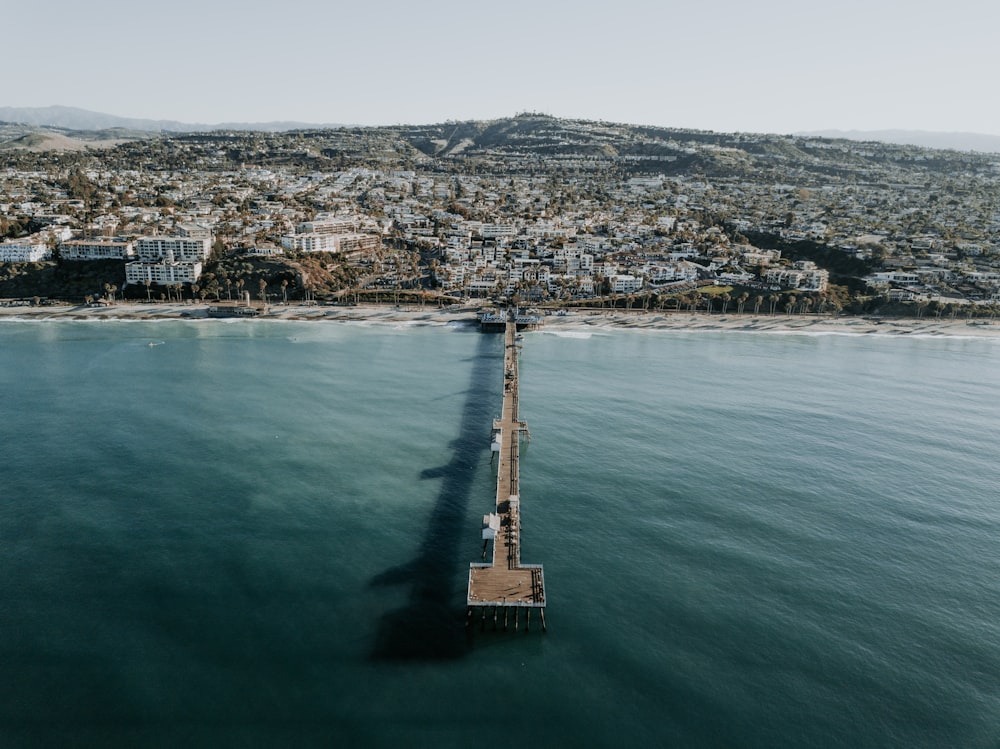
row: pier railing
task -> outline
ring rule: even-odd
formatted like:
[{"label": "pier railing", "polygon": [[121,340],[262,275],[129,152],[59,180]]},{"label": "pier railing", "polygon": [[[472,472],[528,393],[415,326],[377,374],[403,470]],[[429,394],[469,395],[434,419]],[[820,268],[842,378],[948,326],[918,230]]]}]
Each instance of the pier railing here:
[{"label": "pier railing", "polygon": [[527,433],[527,425],[519,416],[518,348],[516,341],[517,321],[514,315],[506,315],[503,378],[503,404],[500,417],[493,422],[494,445],[499,441],[499,449],[491,448],[498,456],[495,514],[500,520],[499,529],[484,522],[483,542],[493,544],[492,563],[471,563],[467,598],[469,621],[475,609],[481,609],[481,619],[485,628],[486,610],[492,607],[495,629],[502,611],[505,630],[511,608],[515,611],[514,628],[518,627],[518,610],[526,609],[526,630],[530,625],[530,609],[539,609],[543,632],[546,628],[544,613],[546,597],[542,565],[520,563],[521,532],[519,475],[520,465],[519,445],[522,433]]}]

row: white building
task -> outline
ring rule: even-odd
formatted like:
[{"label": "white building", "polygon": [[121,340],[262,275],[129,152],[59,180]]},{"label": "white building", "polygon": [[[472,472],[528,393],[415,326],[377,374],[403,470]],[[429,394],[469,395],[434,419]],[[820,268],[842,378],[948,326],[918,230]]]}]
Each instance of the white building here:
[{"label": "white building", "polygon": [[481,225],[480,234],[484,239],[496,239],[514,237],[518,232],[514,224],[508,223],[485,223]]},{"label": "white building", "polygon": [[198,262],[157,262],[137,261],[126,264],[126,284],[144,284],[148,281],[154,284],[162,285],[184,283],[195,283],[202,273],[202,264]]},{"label": "white building", "polygon": [[210,257],[212,241],[210,237],[149,236],[140,238],[135,242],[135,250],[138,257],[141,261],[153,262],[157,261],[199,263]]},{"label": "white building", "polygon": [[59,247],[61,257],[68,260],[86,260],[127,259],[135,256],[134,246],[131,242],[111,240],[104,241],[92,240],[73,240],[62,243]]},{"label": "white building", "polygon": [[203,238],[211,239],[212,235],[211,229],[200,224],[188,223],[184,223],[176,225],[175,230],[178,237],[202,239]]},{"label": "white building", "polygon": [[8,242],[0,243],[0,262],[38,262],[49,259],[51,255],[51,249],[43,242]]},{"label": "white building", "polygon": [[611,284],[612,292],[616,294],[627,293],[631,293],[640,290],[643,285],[643,279],[632,275],[623,274],[619,275],[614,275],[609,278]]},{"label": "white building", "polygon": [[283,249],[272,246],[253,246],[245,249],[245,255],[264,257],[278,256],[283,254]]},{"label": "white building", "polygon": [[341,218],[333,218],[327,217],[299,223],[296,230],[300,234],[349,234],[358,232],[358,223],[355,219]]},{"label": "white building", "polygon": [[335,253],[344,253],[355,258],[377,251],[381,245],[381,241],[378,236],[367,234],[349,233],[345,234],[319,233],[314,232],[281,236],[281,243],[283,248],[290,251],[309,252],[325,251]]},{"label": "white building", "polygon": [[865,279],[871,285],[893,284],[901,286],[913,286],[921,283],[921,279],[916,273],[901,271],[886,271],[873,274]]},{"label": "white building", "polygon": [[681,281],[694,283],[698,278],[697,269],[694,264],[687,262],[678,262],[665,265],[651,265],[647,267],[646,271],[651,284],[659,285]]},{"label": "white building", "polygon": [[135,244],[135,250],[139,260],[126,264],[126,285],[130,283],[144,284],[148,281],[159,285],[197,282],[202,272],[202,261],[208,258],[211,252],[211,237],[150,236],[138,239]]},{"label": "white building", "polygon": [[572,275],[581,274],[591,274],[594,269],[594,255],[580,251],[577,247],[570,249],[559,249],[554,252],[553,257],[553,270],[558,273],[563,273]]},{"label": "white building", "polygon": [[769,269],[765,276],[767,283],[783,288],[798,289],[805,291],[821,292],[827,290],[829,279],[829,272],[823,269],[818,269],[813,261],[798,261],[791,267],[774,267]]}]

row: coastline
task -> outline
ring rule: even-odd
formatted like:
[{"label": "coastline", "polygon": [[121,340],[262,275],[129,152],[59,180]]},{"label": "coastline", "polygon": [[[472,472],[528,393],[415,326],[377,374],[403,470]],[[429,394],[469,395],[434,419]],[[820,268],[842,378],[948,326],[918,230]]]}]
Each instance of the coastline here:
[{"label": "coastline", "polygon": [[[604,329],[630,329],[698,332],[745,332],[752,333],[940,336],[990,338],[1000,338],[1000,324],[991,322],[928,318],[880,318],[804,314],[794,315],[713,314],[682,312],[653,312],[613,310],[588,310],[544,316],[542,329],[561,331]],[[360,322],[366,323],[444,325],[451,323],[474,324],[479,305],[455,306],[447,308],[393,307],[382,305],[361,305],[349,307],[282,305],[272,307],[267,313],[248,319],[263,320]],[[71,321],[158,320],[210,320],[207,309],[212,305],[197,303],[150,304],[138,303],[117,303],[105,306],[0,307],[0,320]]]}]

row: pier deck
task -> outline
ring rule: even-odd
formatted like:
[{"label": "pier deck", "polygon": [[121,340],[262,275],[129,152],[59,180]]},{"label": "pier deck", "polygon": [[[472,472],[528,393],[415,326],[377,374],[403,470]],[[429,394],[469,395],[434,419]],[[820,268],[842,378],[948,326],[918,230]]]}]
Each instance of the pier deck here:
[{"label": "pier deck", "polygon": [[520,557],[520,530],[519,451],[521,434],[528,431],[526,423],[520,419],[518,409],[518,349],[516,341],[516,321],[508,317],[505,324],[503,405],[500,418],[493,421],[494,443],[499,442],[495,515],[499,517],[499,526],[492,544],[492,562],[470,565],[468,592],[468,607],[475,607],[514,607],[545,608],[544,574],[541,565],[522,564]]}]

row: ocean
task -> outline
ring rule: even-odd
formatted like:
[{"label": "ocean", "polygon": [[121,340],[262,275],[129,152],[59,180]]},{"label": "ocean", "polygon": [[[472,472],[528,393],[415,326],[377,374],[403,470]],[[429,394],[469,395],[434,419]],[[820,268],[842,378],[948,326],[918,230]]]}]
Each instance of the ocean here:
[{"label": "ocean", "polygon": [[997,397],[1000,339],[560,329],[525,334],[521,363],[521,413],[532,433],[521,460],[522,560],[545,565],[548,632],[464,628],[467,566],[481,557],[480,521],[495,500],[489,448],[491,420],[500,409],[502,339],[459,325],[243,321],[4,321],[0,326],[3,451],[0,486],[0,747],[272,746],[461,747],[499,743],[530,746],[823,747],[1000,747],[1000,402]]}]

